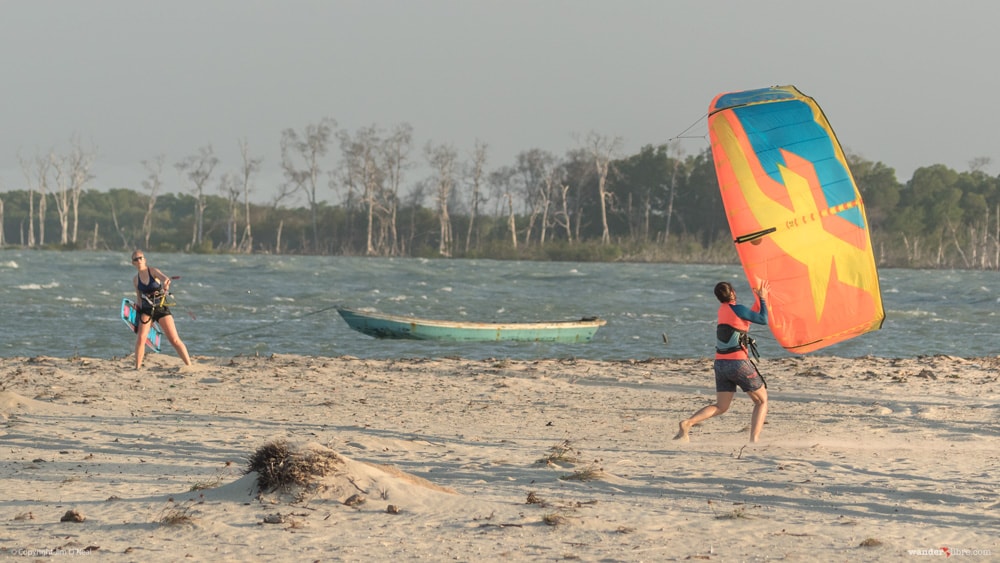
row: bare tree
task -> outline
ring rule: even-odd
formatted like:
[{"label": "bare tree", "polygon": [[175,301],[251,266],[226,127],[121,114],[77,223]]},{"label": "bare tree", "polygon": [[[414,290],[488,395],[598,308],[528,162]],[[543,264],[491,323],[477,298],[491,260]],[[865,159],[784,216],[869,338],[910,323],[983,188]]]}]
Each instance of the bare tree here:
[{"label": "bare tree", "polygon": [[[40,246],[45,244],[45,219],[47,203],[47,196],[51,159],[39,155],[32,160],[19,158],[23,172],[27,181],[29,190],[29,220],[27,242],[28,247]],[[35,217],[34,195],[36,191],[39,195],[38,212],[38,219],[39,223],[37,240],[36,241],[34,223]]]},{"label": "bare tree", "polygon": [[38,214],[38,237],[37,244],[41,247],[45,245],[45,225],[47,213],[48,191],[48,182],[49,178],[48,165],[48,161],[42,157],[38,157],[37,161],[38,171],[38,180],[37,189],[39,193]]},{"label": "bare tree", "polygon": [[979,156],[981,157],[976,157],[970,160],[968,164],[968,168],[970,172],[982,172],[991,165],[992,161],[991,157],[985,156]]},{"label": "bare tree", "polygon": [[[548,167],[543,178],[542,201],[543,203],[540,239],[540,244],[544,245],[547,238],[547,228],[550,222],[549,211],[553,200],[557,195],[561,195],[563,202],[564,213],[566,209],[565,202],[568,186],[564,184],[563,177],[565,170],[554,158]],[[557,224],[554,217],[553,217],[553,225]],[[557,214],[553,212],[553,216]]]},{"label": "bare tree", "polygon": [[0,249],[5,245],[4,234],[5,227],[4,220],[4,202],[2,198],[0,198]]},{"label": "bare tree", "polygon": [[376,255],[376,246],[374,242],[374,232],[377,214],[381,223],[388,214],[388,210],[382,203],[382,174],[378,162],[378,155],[382,142],[378,128],[373,125],[359,130],[353,139],[348,131],[342,131],[338,133],[344,160],[344,181],[352,194],[356,187],[360,187],[366,218],[366,255]]},{"label": "bare tree", "polygon": [[513,198],[514,186],[513,180],[517,172],[512,166],[504,166],[490,173],[489,177],[489,181],[494,198],[496,202],[495,217],[499,218],[503,212],[508,218],[508,227],[511,238],[513,248],[517,250],[517,237]]},{"label": "bare tree", "polygon": [[554,225],[563,228],[569,244],[573,244],[573,235],[571,227],[569,204],[569,198],[568,194],[571,186],[563,180],[559,183],[557,193],[560,199],[559,201],[560,205],[558,212],[554,214],[553,219]]},{"label": "bare tree", "polygon": [[72,147],[69,158],[70,193],[72,212],[72,221],[71,242],[75,244],[78,240],[79,220],[79,203],[85,184],[95,177],[89,172],[96,155],[96,149],[85,151],[78,138],[74,138],[71,142]]},{"label": "bare tree", "polygon": [[249,194],[252,190],[252,178],[259,171],[264,157],[249,158],[249,152],[248,143],[245,139],[240,142],[240,149],[243,162],[241,180],[241,184],[244,202],[245,222],[244,229],[239,243],[238,250],[247,253],[251,253],[253,246],[253,240],[251,224],[251,208],[249,200]]},{"label": "bare tree", "polygon": [[518,246],[516,232],[516,225],[514,207],[512,192],[508,191],[505,195],[507,200],[508,208],[508,225],[512,240],[513,249],[517,249]]},{"label": "bare tree", "polygon": [[408,159],[412,144],[413,129],[411,125],[404,123],[396,126],[382,146],[385,181],[386,198],[389,209],[388,225],[389,233],[390,254],[398,256],[401,252],[398,230],[398,212],[400,197],[399,193],[404,170],[409,167]]},{"label": "bare tree", "polygon": [[592,175],[591,158],[587,150],[583,148],[575,148],[568,151],[562,160],[563,176],[566,183],[564,190],[563,204],[566,227],[572,234],[570,238],[578,241],[582,240],[580,232],[584,222],[584,212],[587,198],[584,189],[587,185],[588,180]]},{"label": "bare tree", "polygon": [[318,190],[320,175],[322,174],[321,159],[327,154],[330,137],[337,124],[332,118],[322,118],[318,124],[308,124],[301,134],[292,129],[287,129],[282,132],[281,146],[282,166],[287,182],[282,186],[279,197],[301,191],[305,192],[311,212],[314,252],[319,252],[318,219]]},{"label": "bare tree", "polygon": [[189,156],[174,165],[180,173],[186,175],[193,185],[192,191],[195,196],[195,214],[192,238],[192,247],[197,247],[201,245],[203,238],[203,230],[204,212],[207,202],[204,193],[204,188],[211,176],[214,169],[219,164],[219,159],[215,156],[211,144],[199,149],[198,155]]},{"label": "bare tree", "polygon": [[237,181],[237,175],[227,172],[220,177],[219,188],[220,194],[225,197],[228,205],[228,216],[227,220],[225,245],[231,250],[237,249],[237,235],[238,213],[240,201],[241,187]]},{"label": "bare tree", "polygon": [[439,253],[444,256],[451,256],[452,248],[452,227],[448,208],[451,194],[455,180],[455,173],[454,169],[457,158],[457,153],[452,147],[445,145],[435,146],[428,142],[425,149],[426,158],[435,171],[437,209],[440,227]]},{"label": "bare tree", "polygon": [[61,244],[76,243],[78,238],[79,208],[79,202],[85,184],[93,178],[89,171],[94,158],[94,153],[86,151],[82,148],[78,139],[74,138],[72,142],[72,148],[69,154],[65,156],[59,156],[52,150],[48,156],[48,164],[54,171],[55,176],[56,190],[53,196],[56,204],[61,231]]},{"label": "bare tree", "polygon": [[597,174],[599,199],[602,224],[602,244],[610,244],[610,235],[607,217],[607,207],[609,195],[606,189],[606,183],[612,159],[620,149],[622,142],[620,137],[610,138],[592,131],[586,136],[585,144],[595,165]]},{"label": "bare tree", "polygon": [[[521,182],[522,193],[529,212],[529,218],[524,240],[525,244],[529,244],[539,215],[543,216],[543,225],[540,230],[544,232],[544,226],[550,201],[549,185],[546,180],[555,166],[556,160],[554,156],[547,151],[535,148],[519,153],[516,158],[516,166]],[[544,234],[539,237],[544,239]]]},{"label": "bare tree", "polygon": [[473,150],[470,173],[471,181],[471,197],[469,222],[465,244],[465,252],[468,253],[470,249],[471,241],[475,220],[478,214],[479,207],[482,197],[482,188],[485,178],[485,167],[488,145],[484,142],[477,139]]},{"label": "bare tree", "polygon": [[61,232],[60,237],[60,244],[67,245],[69,240],[69,220],[68,222],[70,204],[69,201],[69,174],[65,166],[65,158],[58,157],[53,150],[48,156],[48,162],[50,167],[54,169],[55,181],[55,190],[53,194],[53,198],[56,204],[57,214]]},{"label": "bare tree", "polygon": [[406,198],[406,202],[404,208],[410,209],[409,218],[408,232],[405,237],[401,237],[400,253],[405,256],[413,246],[413,242],[417,235],[417,229],[416,220],[422,205],[426,198],[430,180],[424,179],[416,182],[413,186]]},{"label": "bare tree", "polygon": [[153,229],[153,217],[155,205],[162,185],[162,172],[165,156],[161,154],[156,156],[152,161],[142,161],[143,166],[147,170],[148,174],[147,178],[141,182],[148,195],[147,208],[143,220],[143,228],[144,248],[149,248],[152,229]]},{"label": "bare tree", "polygon": [[129,241],[129,236],[128,238],[118,219],[116,207],[113,199],[111,199],[111,207],[113,224],[122,241],[124,250],[134,246]]}]

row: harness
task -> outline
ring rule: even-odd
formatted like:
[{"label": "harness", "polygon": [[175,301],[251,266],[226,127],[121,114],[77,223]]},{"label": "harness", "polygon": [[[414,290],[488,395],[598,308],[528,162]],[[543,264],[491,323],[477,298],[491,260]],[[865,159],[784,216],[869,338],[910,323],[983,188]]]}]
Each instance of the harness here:
[{"label": "harness", "polygon": [[[747,342],[751,322],[740,318],[733,309],[732,305],[728,303],[720,304],[718,312],[718,322],[716,332],[717,339],[716,346],[717,355],[724,355],[746,353],[748,346]],[[741,354],[737,357],[723,359],[743,359]]]},{"label": "harness", "polygon": [[140,315],[140,322],[147,324],[152,322],[158,309],[163,309],[176,304],[172,299],[172,295],[167,292],[153,273],[152,268],[148,268],[149,282],[145,283],[138,279],[137,284],[148,289],[145,291],[140,291],[142,299],[150,308],[148,320],[142,321]]},{"label": "harness", "polygon": [[755,339],[749,335],[750,322],[737,316],[729,303],[720,305],[718,318],[719,322],[716,329],[717,341],[716,349],[717,356],[742,352],[751,363],[766,389],[767,385],[757,366],[759,357]]},{"label": "harness", "polygon": [[724,342],[728,343],[733,341],[733,335],[738,333],[735,345],[724,347],[717,347],[716,349],[718,354],[729,354],[741,351],[746,351],[750,360],[756,364],[759,359],[759,354],[756,344],[756,340],[746,331],[738,329],[730,325],[720,323],[717,327],[717,338],[718,342]]}]

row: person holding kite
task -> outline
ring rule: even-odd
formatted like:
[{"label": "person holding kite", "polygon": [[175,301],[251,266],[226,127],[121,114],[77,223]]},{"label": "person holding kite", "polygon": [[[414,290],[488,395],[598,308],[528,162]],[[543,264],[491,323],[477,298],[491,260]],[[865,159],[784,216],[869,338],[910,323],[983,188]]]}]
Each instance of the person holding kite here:
[{"label": "person holding kite", "polygon": [[690,428],[710,418],[724,414],[730,408],[738,385],[754,402],[750,431],[750,442],[758,442],[768,409],[766,384],[756,367],[756,348],[749,334],[751,324],[768,325],[766,301],[771,285],[764,279],[754,291],[756,298],[752,309],[737,303],[735,290],[729,282],[719,282],[715,287],[714,292],[719,302],[716,349],[714,365],[717,396],[716,403],[702,408],[689,418],[680,422],[678,432],[673,439],[688,441]]},{"label": "person holding kite", "polygon": [[139,308],[136,345],[135,349],[136,369],[140,369],[144,358],[146,338],[154,322],[158,322],[164,334],[176,350],[185,365],[191,366],[191,361],[185,345],[180,338],[169,307],[164,303],[169,291],[171,279],[158,269],[147,265],[143,251],[132,252],[131,260],[138,270],[133,280],[137,298],[136,302]]}]

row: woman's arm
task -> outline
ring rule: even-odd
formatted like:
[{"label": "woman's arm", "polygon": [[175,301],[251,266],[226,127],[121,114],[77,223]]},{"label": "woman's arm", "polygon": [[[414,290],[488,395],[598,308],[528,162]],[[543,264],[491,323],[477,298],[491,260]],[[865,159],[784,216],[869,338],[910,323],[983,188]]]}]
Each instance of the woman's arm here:
[{"label": "woman's arm", "polygon": [[[734,305],[734,312],[742,319],[754,323],[764,325],[768,325],[768,314],[766,302],[770,289],[770,285],[768,280],[762,280],[758,279],[759,285],[752,290],[756,298],[753,308],[749,309],[744,306]],[[741,307],[742,311],[735,309]]]},{"label": "woman's arm", "polygon": [[157,268],[153,268],[149,268],[151,274],[161,285],[162,290],[165,292],[169,292],[169,287],[171,282],[170,278]]},{"label": "woman's arm", "polygon": [[758,302],[760,310],[759,312],[740,304],[731,305],[733,311],[739,318],[756,324],[767,325],[768,323],[768,314],[765,300],[762,296]]}]

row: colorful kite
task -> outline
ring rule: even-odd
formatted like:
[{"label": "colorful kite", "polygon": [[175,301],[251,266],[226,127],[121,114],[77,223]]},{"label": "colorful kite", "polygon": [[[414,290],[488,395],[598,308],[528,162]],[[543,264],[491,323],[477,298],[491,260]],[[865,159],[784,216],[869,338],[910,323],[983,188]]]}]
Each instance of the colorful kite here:
[{"label": "colorful kite", "polygon": [[711,103],[708,120],[711,146],[724,207],[743,268],[752,287],[761,279],[769,280],[772,288],[768,304],[771,331],[784,348],[797,354],[813,351],[880,328],[885,317],[864,207],[842,149],[818,104],[792,86],[780,86],[719,95]]}]

